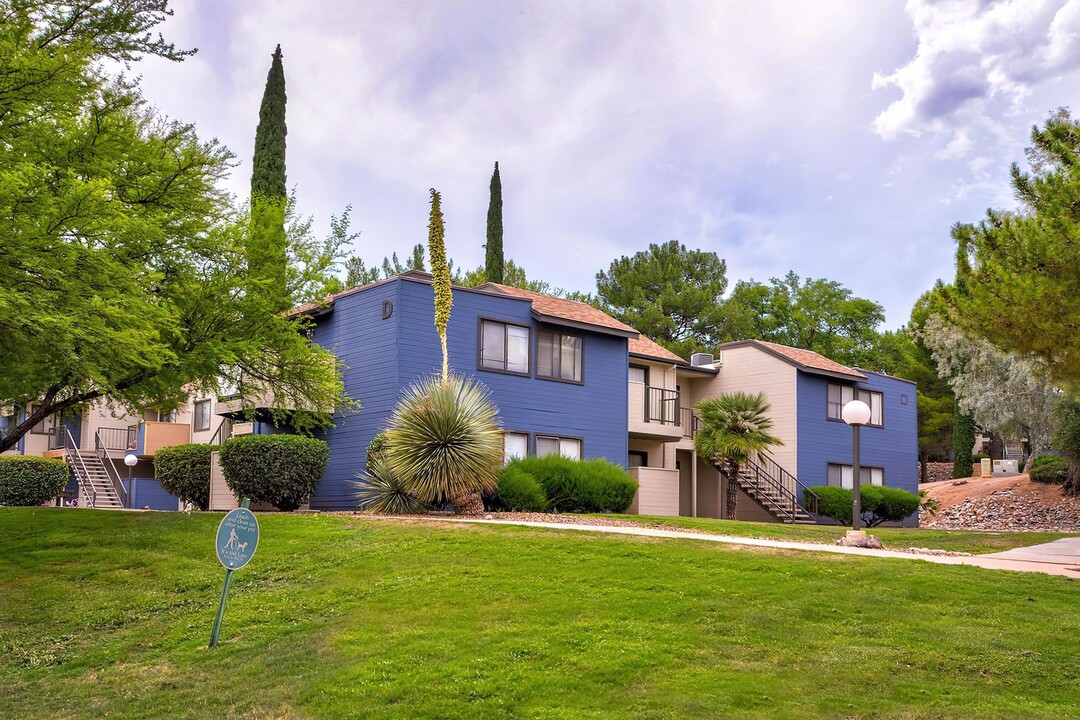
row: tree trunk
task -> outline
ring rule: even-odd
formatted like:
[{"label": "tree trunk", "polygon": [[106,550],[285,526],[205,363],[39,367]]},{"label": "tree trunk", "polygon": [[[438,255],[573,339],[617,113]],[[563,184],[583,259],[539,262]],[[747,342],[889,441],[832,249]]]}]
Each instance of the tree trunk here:
[{"label": "tree trunk", "polygon": [[738,478],[739,470],[738,465],[734,463],[730,463],[727,470],[727,479],[725,503],[725,518],[729,520],[735,520],[738,497]]},{"label": "tree trunk", "polygon": [[1063,486],[1064,493],[1067,495],[1080,495],[1080,466],[1070,460],[1065,483]]}]

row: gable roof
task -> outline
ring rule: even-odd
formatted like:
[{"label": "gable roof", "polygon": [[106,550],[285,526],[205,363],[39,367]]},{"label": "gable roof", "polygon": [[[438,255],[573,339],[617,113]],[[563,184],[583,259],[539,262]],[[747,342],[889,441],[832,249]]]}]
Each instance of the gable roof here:
[{"label": "gable roof", "polygon": [[686,360],[643,335],[640,335],[636,338],[631,338],[628,342],[630,355],[652,359],[661,360],[681,365],[690,365]]},{"label": "gable roof", "polygon": [[638,331],[588,304],[496,283],[486,283],[475,289],[494,292],[531,301],[533,316],[539,321],[634,339],[639,337]]},{"label": "gable roof", "polygon": [[812,351],[759,340],[743,340],[722,345],[720,349],[748,346],[753,346],[783,360],[808,373],[853,380],[867,380],[866,376],[854,369],[843,365]]}]

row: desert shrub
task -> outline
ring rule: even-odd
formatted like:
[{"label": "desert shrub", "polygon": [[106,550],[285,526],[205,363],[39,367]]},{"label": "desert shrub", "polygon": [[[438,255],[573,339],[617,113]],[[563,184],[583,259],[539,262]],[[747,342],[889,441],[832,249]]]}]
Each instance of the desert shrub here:
[{"label": "desert shrub", "polygon": [[369,455],[369,469],[359,474],[356,482],[359,505],[361,509],[384,514],[415,514],[425,510],[425,506],[413,496],[393,474],[385,458],[378,458],[372,463]]},{"label": "desert shrub", "polygon": [[632,502],[637,490],[637,482],[620,467],[602,459],[577,461],[556,455],[524,458],[513,460],[507,467],[516,467],[533,476],[542,486],[551,509],[564,512],[625,512]]},{"label": "desert shrub", "polygon": [[[897,488],[871,485],[861,485],[860,490],[860,502],[862,519],[869,528],[884,522],[900,522],[918,510],[920,502],[919,495]],[[853,490],[832,486],[818,486],[810,489],[820,497],[819,513],[846,525],[852,523]]]},{"label": "desert shrub", "polygon": [[8,456],[0,458],[0,505],[15,506],[38,506],[56,497],[63,489],[69,479],[69,469],[64,461],[30,456]]},{"label": "desert shrub", "polygon": [[1061,456],[1056,454],[1045,453],[1038,456],[1031,464],[1031,470],[1049,464],[1059,463],[1066,459]]},{"label": "desert shrub", "polygon": [[329,447],[325,441],[295,435],[276,434],[239,437],[228,440],[221,448],[221,465],[228,487],[240,497],[259,502],[267,502],[285,511],[294,510],[307,501],[325,473],[329,458]]},{"label": "desert shrub", "polygon": [[366,468],[369,473],[373,471],[377,462],[385,458],[386,442],[386,437],[385,433],[378,433],[373,437],[368,446],[366,458]]},{"label": "desert shrub", "polygon": [[166,491],[205,511],[209,505],[211,470],[211,455],[218,447],[206,444],[186,444],[164,448],[156,452],[154,456],[155,477]]},{"label": "desert shrub", "polygon": [[548,507],[548,501],[543,487],[537,478],[517,465],[511,463],[499,473],[498,488],[487,504],[494,510],[528,512],[544,512]]},{"label": "desert shrub", "polygon": [[1026,464],[1024,460],[1020,460],[1018,463],[1018,472],[1023,472]]},{"label": "desert shrub", "polygon": [[[1066,481],[1068,472],[1068,462],[1065,458],[1058,456],[1048,456],[1039,457],[1030,470],[1029,475],[1030,479],[1035,482],[1054,484],[1062,484]],[[1045,463],[1042,459],[1046,458]]]},{"label": "desert shrub", "polygon": [[474,380],[452,376],[444,382],[440,377],[428,378],[409,388],[394,412],[386,432],[386,458],[393,475],[399,479],[407,491],[423,503],[437,504],[481,493],[491,493],[497,488],[497,473],[503,459],[503,435],[497,423],[497,410],[491,402],[486,388]]}]

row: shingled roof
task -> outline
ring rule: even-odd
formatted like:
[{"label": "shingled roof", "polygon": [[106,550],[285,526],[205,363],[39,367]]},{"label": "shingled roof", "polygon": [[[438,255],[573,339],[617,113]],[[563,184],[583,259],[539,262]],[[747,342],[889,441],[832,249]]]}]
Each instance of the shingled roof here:
[{"label": "shingled roof", "polygon": [[590,305],[581,302],[556,297],[496,283],[486,283],[475,289],[493,291],[531,301],[534,316],[539,320],[574,326],[582,326],[587,329],[618,335],[633,339],[638,337],[638,331]]},{"label": "shingled roof", "polygon": [[811,373],[850,378],[854,380],[867,380],[866,376],[854,369],[843,365],[812,351],[759,340],[745,340],[722,345],[721,349],[752,345],[793,364],[800,369]]},{"label": "shingled roof", "polygon": [[646,358],[666,361],[681,365],[689,365],[689,363],[678,355],[668,350],[652,340],[640,334],[637,338],[631,338],[628,342],[630,355]]}]

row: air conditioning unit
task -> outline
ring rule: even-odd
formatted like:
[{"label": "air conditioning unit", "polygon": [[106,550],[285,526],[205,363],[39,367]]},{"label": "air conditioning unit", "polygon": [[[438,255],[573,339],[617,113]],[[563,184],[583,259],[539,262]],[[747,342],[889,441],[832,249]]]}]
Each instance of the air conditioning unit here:
[{"label": "air conditioning unit", "polygon": [[691,357],[691,366],[711,366],[722,363],[722,354],[718,356],[708,353],[694,353]]}]

